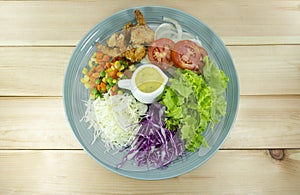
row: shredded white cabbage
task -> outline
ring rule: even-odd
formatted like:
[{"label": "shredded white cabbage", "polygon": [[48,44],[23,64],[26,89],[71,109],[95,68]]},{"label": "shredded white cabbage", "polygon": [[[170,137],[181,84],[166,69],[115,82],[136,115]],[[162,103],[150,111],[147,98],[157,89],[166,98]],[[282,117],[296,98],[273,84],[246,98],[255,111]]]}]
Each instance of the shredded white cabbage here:
[{"label": "shredded white cabbage", "polygon": [[89,128],[94,127],[94,139],[92,145],[99,137],[103,142],[107,150],[119,150],[127,146],[132,142],[136,135],[140,127],[139,122],[140,118],[145,114],[147,110],[147,106],[141,103],[136,101],[132,95],[126,94],[110,96],[111,95],[106,94],[103,99],[89,100],[86,104],[87,107],[85,115],[83,118],[85,121],[91,123]]}]

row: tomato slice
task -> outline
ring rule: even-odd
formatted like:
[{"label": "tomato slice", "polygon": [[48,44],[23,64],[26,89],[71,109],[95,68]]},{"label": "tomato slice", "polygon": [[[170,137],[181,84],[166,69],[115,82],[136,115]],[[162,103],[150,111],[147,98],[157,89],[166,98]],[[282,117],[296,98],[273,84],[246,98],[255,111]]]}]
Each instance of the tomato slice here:
[{"label": "tomato slice", "polygon": [[167,38],[161,38],[156,40],[149,46],[148,51],[148,58],[152,64],[154,64],[158,66],[163,69],[168,69],[173,64],[171,56],[171,51],[175,43],[171,40]]},{"label": "tomato slice", "polygon": [[183,41],[179,41],[175,44],[171,53],[171,57],[175,65],[180,68],[184,69],[188,69],[193,71],[197,73],[197,74],[201,74],[204,65],[203,58],[208,55],[207,51],[194,42],[190,40],[181,40]]}]

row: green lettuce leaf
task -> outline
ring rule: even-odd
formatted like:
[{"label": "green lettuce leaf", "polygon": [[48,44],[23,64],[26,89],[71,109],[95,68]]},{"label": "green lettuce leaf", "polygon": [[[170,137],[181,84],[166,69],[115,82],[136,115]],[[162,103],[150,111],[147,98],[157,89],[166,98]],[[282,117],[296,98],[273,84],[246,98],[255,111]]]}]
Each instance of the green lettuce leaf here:
[{"label": "green lettuce leaf", "polygon": [[226,111],[226,102],[224,95],[229,80],[223,72],[217,68],[211,60],[207,56],[204,59],[205,67],[204,65],[203,75],[199,75],[189,70],[185,70],[177,69],[174,78],[169,79],[169,86],[166,87],[162,97],[161,103],[166,106],[166,124],[168,129],[173,130],[180,129],[181,133],[181,137],[185,142],[185,146],[188,151],[194,151],[202,145],[207,146],[207,143],[203,134],[206,130],[209,123],[213,129],[214,124],[218,123],[221,117],[225,115]]},{"label": "green lettuce leaf", "polygon": [[211,60],[210,61],[208,57],[205,57],[204,60],[205,65],[203,71],[204,77],[208,85],[211,89],[212,95],[212,101],[211,122],[211,128],[213,128],[216,123],[220,122],[221,118],[226,114],[226,110],[227,104],[224,95],[229,79],[224,73],[223,71],[218,69]]}]

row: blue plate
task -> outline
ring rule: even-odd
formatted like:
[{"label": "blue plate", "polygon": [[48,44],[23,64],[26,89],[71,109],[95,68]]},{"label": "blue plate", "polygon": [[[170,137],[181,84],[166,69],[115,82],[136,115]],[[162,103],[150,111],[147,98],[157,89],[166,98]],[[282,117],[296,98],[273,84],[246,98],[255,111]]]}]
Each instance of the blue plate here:
[{"label": "blue plate", "polygon": [[[239,88],[238,79],[235,67],[231,57],[228,51],[223,43],[213,31],[195,17],[181,11],[175,9],[164,7],[151,6],[147,7],[135,7],[118,12],[100,22],[86,34],[76,47],[72,55],[65,73],[63,92],[63,98],[66,115],[71,128],[77,139],[86,152],[96,160],[100,164],[106,168],[121,175],[132,178],[146,180],[156,180],[172,178],[189,172],[195,169],[211,158],[220,147],[228,135],[232,127],[235,120],[238,108],[239,96]],[[88,128],[88,124],[79,121],[84,115],[86,108],[83,101],[89,100],[89,91],[84,87],[80,81],[82,77],[82,69],[86,67],[91,56],[96,50],[95,43],[105,40],[112,34],[121,30],[124,25],[129,22],[135,22],[134,9],[140,9],[150,27],[163,23],[162,18],[164,16],[177,20],[181,25],[183,30],[198,36],[203,46],[208,52],[210,57],[215,63],[229,77],[230,81],[226,90],[225,95],[227,102],[227,113],[220,123],[214,127],[213,131],[209,130],[204,133],[209,147],[201,147],[199,152],[191,153],[187,153],[181,160],[176,160],[166,168],[162,169],[147,169],[147,167],[139,167],[133,164],[127,163],[121,168],[117,170],[116,166],[122,159],[124,153],[111,154],[105,151],[104,145],[100,140],[91,145],[93,138],[93,130]]]}]

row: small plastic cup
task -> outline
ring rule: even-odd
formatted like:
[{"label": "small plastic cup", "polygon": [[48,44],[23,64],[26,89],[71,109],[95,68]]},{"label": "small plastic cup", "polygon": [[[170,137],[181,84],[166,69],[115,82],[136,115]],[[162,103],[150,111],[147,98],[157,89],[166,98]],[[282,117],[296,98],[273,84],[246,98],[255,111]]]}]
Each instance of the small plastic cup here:
[{"label": "small plastic cup", "polygon": [[146,65],[142,65],[135,70],[133,74],[131,79],[127,79],[121,80],[118,81],[118,87],[130,90],[134,97],[139,101],[146,104],[150,104],[156,101],[158,97],[162,94],[164,88],[168,81],[168,78],[160,68],[152,64],[144,64]]}]

